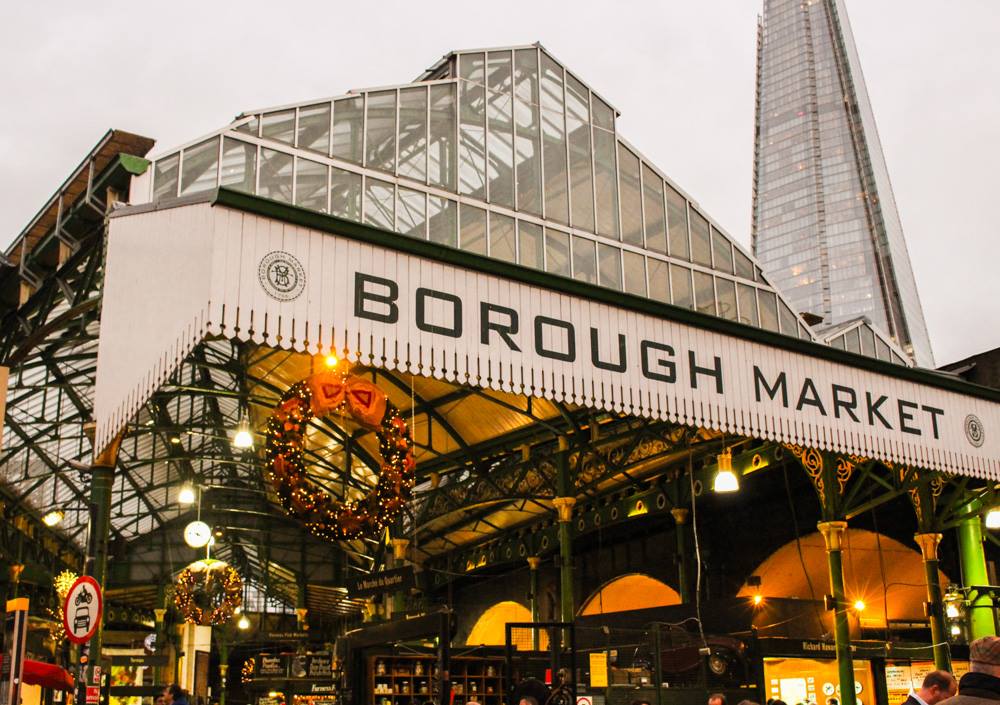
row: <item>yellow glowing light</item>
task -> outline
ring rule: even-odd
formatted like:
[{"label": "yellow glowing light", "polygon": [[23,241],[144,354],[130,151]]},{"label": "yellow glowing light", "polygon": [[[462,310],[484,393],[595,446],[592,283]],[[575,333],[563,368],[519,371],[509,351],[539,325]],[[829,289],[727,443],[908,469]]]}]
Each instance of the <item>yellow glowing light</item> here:
[{"label": "yellow glowing light", "polygon": [[961,634],[961,630],[960,626],[956,624],[957,625],[952,625],[950,631],[953,636],[958,636]]},{"label": "yellow glowing light", "polygon": [[325,365],[331,368],[336,367],[338,363],[338,358],[334,354],[330,354],[325,357]]},{"label": "yellow glowing light", "polygon": [[628,512],[627,516],[632,517],[646,514],[648,513],[648,509],[642,500],[638,500],[633,508]]},{"label": "yellow glowing light", "polygon": [[194,487],[189,483],[185,483],[181,488],[178,494],[177,499],[178,503],[185,506],[193,504],[196,500],[196,497]]},{"label": "yellow glowing light", "polygon": [[237,625],[240,630],[246,630],[250,628],[250,622],[246,615],[242,615],[238,621]]},{"label": "yellow glowing light", "polygon": [[760,593],[753,595],[753,603],[755,606],[759,606],[763,601],[763,597]]},{"label": "yellow glowing light", "polygon": [[42,518],[44,524],[49,527],[53,527],[59,524],[64,519],[64,512],[61,510],[54,510],[45,514]]},{"label": "yellow glowing light", "polygon": [[953,604],[949,604],[946,608],[946,616],[950,619],[957,619],[960,615],[959,609]]},{"label": "yellow glowing light", "polygon": [[860,599],[854,602],[854,609],[859,612],[863,612],[866,608],[866,603]]}]

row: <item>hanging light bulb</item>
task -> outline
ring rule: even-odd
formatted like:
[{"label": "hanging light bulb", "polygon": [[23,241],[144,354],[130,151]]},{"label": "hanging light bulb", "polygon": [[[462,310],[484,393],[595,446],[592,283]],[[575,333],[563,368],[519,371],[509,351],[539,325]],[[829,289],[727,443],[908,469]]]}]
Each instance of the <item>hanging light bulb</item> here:
[{"label": "hanging light bulb", "polygon": [[335,354],[331,353],[325,357],[324,361],[326,366],[330,368],[336,367],[338,363],[338,359]]},{"label": "hanging light bulb", "polygon": [[956,619],[960,616],[960,612],[958,608],[955,604],[948,604],[945,609],[946,613],[946,617],[949,619]]},{"label": "hanging light bulb", "polygon": [[238,449],[249,449],[253,447],[253,437],[246,419],[244,418],[239,423],[232,441],[232,445]]},{"label": "hanging light bulb", "polygon": [[859,599],[854,602],[854,609],[858,612],[863,612],[866,608],[866,604],[863,600]]},{"label": "hanging light bulb", "polygon": [[245,614],[239,618],[237,625],[240,630],[246,630],[250,628],[250,622]]},{"label": "hanging light bulb", "polygon": [[44,524],[49,527],[53,527],[59,524],[65,516],[63,510],[53,510],[45,514],[42,518]]},{"label": "hanging light bulb", "polygon": [[763,601],[763,596],[759,593],[753,595],[753,603],[755,606],[759,606]]},{"label": "hanging light bulb", "polygon": [[957,624],[953,624],[950,629],[951,636],[957,636],[961,635],[961,627]]},{"label": "hanging light bulb", "polygon": [[718,469],[713,484],[713,490],[718,493],[724,493],[735,492],[739,490],[739,481],[732,469],[732,464],[731,453],[728,449],[717,456],[717,465]]},{"label": "hanging light bulb", "polygon": [[190,482],[185,482],[181,487],[178,493],[177,500],[179,504],[186,506],[193,504],[196,500],[196,495],[194,487],[192,486]]},{"label": "hanging light bulb", "polygon": [[1000,508],[993,507],[987,513],[985,519],[985,525],[987,529],[1000,529]]}]

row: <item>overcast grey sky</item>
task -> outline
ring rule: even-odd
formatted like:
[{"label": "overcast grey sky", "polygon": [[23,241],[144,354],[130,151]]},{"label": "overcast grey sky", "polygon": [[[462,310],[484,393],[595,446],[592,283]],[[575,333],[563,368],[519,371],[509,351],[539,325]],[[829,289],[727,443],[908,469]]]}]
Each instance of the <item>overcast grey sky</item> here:
[{"label": "overcast grey sky", "polygon": [[[408,82],[450,49],[540,42],[621,111],[620,132],[688,192],[740,242],[749,248],[756,23],[762,0],[623,2],[360,2],[215,3],[203,1],[154,5],[134,2],[74,2],[4,3],[0,13],[0,243],[6,247],[107,128],[121,128],[157,139],[157,152],[222,126],[242,110],[335,95],[348,89]],[[938,365],[1000,345],[1000,228],[997,217],[1000,148],[1000,4],[997,0],[847,0]]]}]

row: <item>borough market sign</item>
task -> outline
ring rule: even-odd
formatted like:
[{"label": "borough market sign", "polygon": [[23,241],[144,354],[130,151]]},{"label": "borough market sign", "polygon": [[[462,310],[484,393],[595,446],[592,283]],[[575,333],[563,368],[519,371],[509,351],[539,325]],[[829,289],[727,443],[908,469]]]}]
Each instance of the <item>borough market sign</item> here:
[{"label": "borough market sign", "polygon": [[311,353],[332,351],[355,362],[478,387],[557,400],[592,407],[929,468],[1000,479],[1000,404],[989,394],[926,371],[914,371],[605,290],[250,197],[220,191],[214,202],[122,209],[111,219],[96,393],[99,444],[107,442],[199,341],[212,334]]}]

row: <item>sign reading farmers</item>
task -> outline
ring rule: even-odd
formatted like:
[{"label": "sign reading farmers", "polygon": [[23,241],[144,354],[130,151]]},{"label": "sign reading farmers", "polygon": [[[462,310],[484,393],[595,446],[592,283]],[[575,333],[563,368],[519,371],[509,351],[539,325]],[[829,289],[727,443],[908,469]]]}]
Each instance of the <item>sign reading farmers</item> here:
[{"label": "sign reading farmers", "polygon": [[63,617],[65,633],[70,641],[77,644],[83,644],[89,641],[96,632],[99,626],[103,611],[103,599],[100,587],[94,578],[87,576],[81,576],[73,584],[67,594],[63,607]]}]

